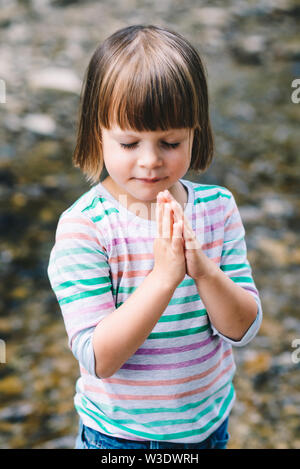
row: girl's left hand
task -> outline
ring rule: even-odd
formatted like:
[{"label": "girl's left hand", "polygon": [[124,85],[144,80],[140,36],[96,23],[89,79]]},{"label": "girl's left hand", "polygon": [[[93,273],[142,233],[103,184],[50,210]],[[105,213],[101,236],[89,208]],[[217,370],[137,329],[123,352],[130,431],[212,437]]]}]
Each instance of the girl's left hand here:
[{"label": "girl's left hand", "polygon": [[193,230],[185,216],[182,208],[178,202],[172,197],[168,190],[158,193],[158,199],[163,202],[169,202],[173,211],[175,223],[176,222],[183,219],[183,232],[187,274],[195,280],[198,280],[206,276],[214,271],[216,267],[215,263],[205,255],[199,242]]}]

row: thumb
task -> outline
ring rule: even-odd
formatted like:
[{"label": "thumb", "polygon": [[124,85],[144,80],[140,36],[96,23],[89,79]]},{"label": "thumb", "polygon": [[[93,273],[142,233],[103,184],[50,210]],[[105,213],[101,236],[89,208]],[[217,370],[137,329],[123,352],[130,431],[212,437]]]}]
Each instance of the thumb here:
[{"label": "thumb", "polygon": [[183,248],[183,224],[182,220],[178,221],[173,224],[173,232],[172,243],[174,247],[179,248],[181,245]]},{"label": "thumb", "polygon": [[183,236],[185,244],[185,248],[188,250],[197,249],[200,247],[199,243],[193,230],[188,223],[185,223],[183,229]]}]

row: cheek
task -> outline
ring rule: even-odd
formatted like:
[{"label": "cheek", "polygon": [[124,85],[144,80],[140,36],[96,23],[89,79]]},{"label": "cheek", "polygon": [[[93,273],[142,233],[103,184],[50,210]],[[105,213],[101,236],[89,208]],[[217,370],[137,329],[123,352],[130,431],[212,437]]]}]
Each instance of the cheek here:
[{"label": "cheek", "polygon": [[115,152],[110,154],[115,156],[110,156],[106,158],[106,167],[111,176],[114,176],[119,179],[126,178],[128,174],[131,170],[133,164],[130,158],[127,157],[127,158],[123,155],[119,155]]},{"label": "cheek", "polygon": [[175,172],[177,171],[180,172],[188,168],[190,164],[190,157],[186,154],[188,153],[182,154],[184,153],[179,153],[168,161],[168,164],[169,168]]}]

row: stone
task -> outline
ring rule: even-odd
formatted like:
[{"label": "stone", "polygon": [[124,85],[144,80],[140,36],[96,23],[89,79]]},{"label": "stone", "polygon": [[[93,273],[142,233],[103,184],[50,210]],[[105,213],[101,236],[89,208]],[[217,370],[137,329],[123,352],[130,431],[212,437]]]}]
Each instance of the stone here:
[{"label": "stone", "polygon": [[53,67],[49,67],[41,70],[36,70],[28,75],[28,82],[31,87],[43,90],[52,90],[56,91],[73,93],[78,94],[81,88],[81,82],[72,70],[64,68]]}]

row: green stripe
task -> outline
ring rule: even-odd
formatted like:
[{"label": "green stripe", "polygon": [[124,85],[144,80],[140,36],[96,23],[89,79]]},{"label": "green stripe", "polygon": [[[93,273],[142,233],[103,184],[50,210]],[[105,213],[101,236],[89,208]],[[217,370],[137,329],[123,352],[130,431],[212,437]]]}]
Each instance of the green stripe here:
[{"label": "green stripe", "polygon": [[161,332],[151,333],[148,337],[148,339],[157,339],[170,338],[186,336],[196,334],[205,331],[210,327],[207,323],[206,325],[194,328],[192,328],[176,331],[171,331]]},{"label": "green stripe", "polygon": [[102,220],[105,216],[115,212],[115,213],[119,213],[119,210],[118,210],[114,208],[109,208],[111,209],[105,209],[101,215],[95,217],[91,217],[91,219],[93,222],[97,222]]},{"label": "green stripe", "polygon": [[109,277],[102,277],[88,279],[85,279],[69,281],[64,282],[54,288],[55,293],[56,292],[61,290],[67,288],[77,285],[96,285],[105,283],[109,283],[110,281]]},{"label": "green stripe", "polygon": [[61,305],[73,302],[81,299],[86,298],[93,296],[101,295],[109,291],[111,291],[111,287],[109,286],[107,287],[106,287],[90,291],[86,291],[76,294],[70,296],[59,300],[59,304]]},{"label": "green stripe", "polygon": [[[215,399],[209,406],[202,410],[197,413],[194,417],[187,419],[182,418],[180,419],[160,420],[152,421],[148,423],[144,422],[143,427],[151,429],[153,427],[159,427],[169,425],[177,425],[193,423],[197,422],[208,413],[212,411],[217,404],[218,407],[220,403],[225,398],[222,396]],[[114,419],[113,424],[117,426],[126,425],[135,425],[136,421],[132,419]]]},{"label": "green stripe", "polygon": [[195,198],[194,205],[195,205],[202,202],[208,202],[219,198],[220,196],[223,197],[230,199],[231,197],[232,196],[219,192],[210,196],[203,197],[199,197]]},{"label": "green stripe", "polygon": [[[172,298],[169,303],[169,305],[186,304],[190,302],[192,302],[200,300],[199,294],[197,292],[197,294],[184,297],[176,298]],[[122,302],[121,302],[117,304],[117,307],[121,306],[124,303]]]},{"label": "green stripe", "polygon": [[228,250],[223,250],[221,255],[223,256],[238,255],[245,255],[246,251],[247,250],[239,249],[230,249]]},{"label": "green stripe", "polygon": [[83,209],[82,212],[84,212],[92,209],[96,207],[99,202],[101,202],[101,203],[106,201],[108,200],[103,197],[102,197],[96,196],[98,197],[94,197],[90,205]]},{"label": "green stripe", "polygon": [[[199,401],[189,403],[175,408],[163,407],[131,408],[133,409],[115,405],[111,405],[103,403],[96,404],[94,401],[92,405],[99,408],[99,413],[102,414],[104,409],[108,413],[112,414],[116,412],[122,412],[131,415],[147,414],[164,413],[183,413],[191,409],[197,408],[205,403],[209,399],[216,394],[221,391],[232,382],[232,377],[228,381],[215,391],[213,393]],[[81,399],[86,399],[83,395]]]},{"label": "green stripe", "polygon": [[62,272],[74,272],[78,270],[86,270],[100,268],[105,268],[107,267],[107,263],[105,262],[99,262],[99,263],[79,264],[74,264],[66,266],[61,267],[59,270],[60,274]]},{"label": "green stripe", "polygon": [[[122,286],[113,289],[113,293],[116,295],[119,293],[125,293],[132,294],[138,287],[133,286],[131,287]],[[178,288],[190,286],[195,284],[195,281],[192,279],[186,279],[180,283],[177,287]],[[122,304],[121,302],[120,305]]]},{"label": "green stripe", "polygon": [[161,316],[158,322],[160,323],[165,322],[170,322],[184,320],[192,318],[197,318],[206,315],[207,313],[206,309],[202,309],[200,310],[192,311],[184,313],[174,314],[171,315]]},{"label": "green stripe", "polygon": [[252,278],[250,277],[230,277],[232,281],[234,281],[236,283],[242,282],[245,283],[250,283],[254,284],[254,282]]},{"label": "green stripe", "polygon": [[[133,286],[131,287],[121,287],[113,288],[113,293],[114,295],[118,295],[119,293],[123,293],[132,294],[138,287]],[[122,302],[118,304],[120,305],[124,304]]]},{"label": "green stripe", "polygon": [[236,270],[244,268],[249,268],[249,264],[245,263],[241,263],[243,264],[231,264],[221,265],[220,268],[223,271],[229,271]]},{"label": "green stripe", "polygon": [[235,243],[240,242],[244,242],[244,235],[240,236],[242,237],[232,239],[226,240],[223,241],[223,244],[235,242]]},{"label": "green stripe", "polygon": [[[131,429],[120,424],[116,425],[115,421],[108,418],[102,412],[101,419],[112,425],[125,431],[132,434],[149,439],[162,440],[179,439],[201,434],[207,432],[217,421],[221,420],[228,407],[234,396],[234,389],[232,384],[228,395],[223,402],[219,411],[218,416],[211,420],[204,426],[202,428],[190,430],[182,432],[171,433],[162,435],[154,434]],[[100,417],[97,413],[89,409],[89,412],[77,405],[76,408],[80,410],[86,414],[91,418],[93,418],[90,413],[95,414],[95,416]],[[94,419],[98,424],[98,419]]]},{"label": "green stripe", "polygon": [[54,262],[55,261],[62,257],[70,255],[84,254],[89,253],[93,254],[97,253],[98,254],[104,255],[106,254],[102,251],[97,249],[86,248],[82,247],[84,248],[77,248],[65,249],[58,251],[55,252]]},{"label": "green stripe", "polygon": [[200,185],[195,187],[194,186],[194,191],[196,192],[200,191],[204,191],[216,188],[219,189],[223,188],[222,187],[217,185]]},{"label": "green stripe", "polygon": [[198,293],[193,295],[177,298],[172,298],[169,303],[169,305],[183,304],[195,301],[198,301],[200,298]]}]

